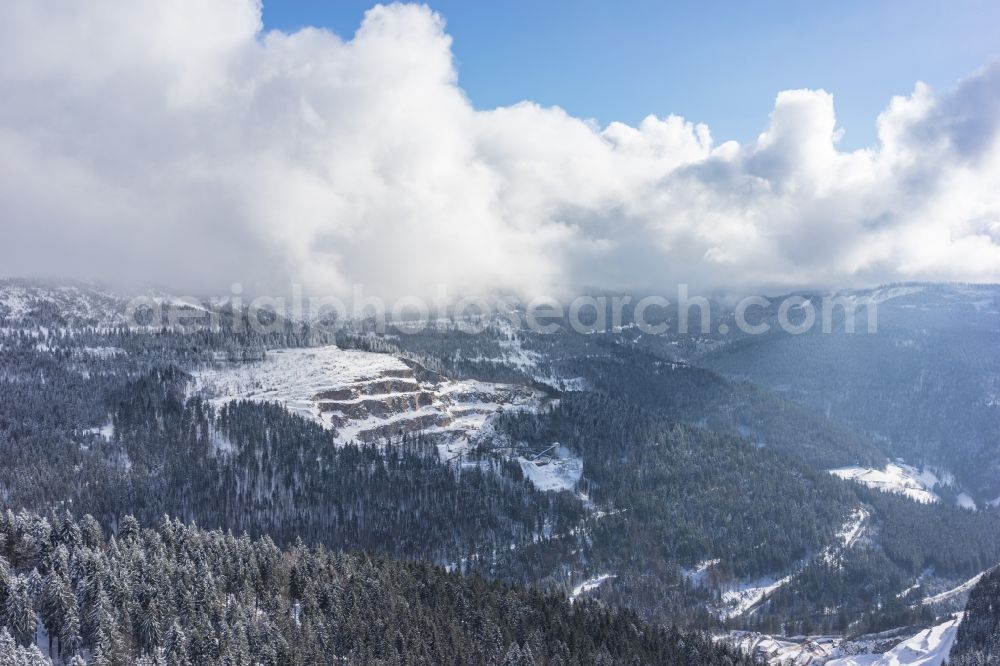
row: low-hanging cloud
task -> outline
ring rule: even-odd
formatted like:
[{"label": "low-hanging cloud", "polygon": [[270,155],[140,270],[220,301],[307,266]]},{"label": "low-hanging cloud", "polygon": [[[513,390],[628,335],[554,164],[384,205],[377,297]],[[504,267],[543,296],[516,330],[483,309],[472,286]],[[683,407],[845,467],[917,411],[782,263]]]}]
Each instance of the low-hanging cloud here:
[{"label": "low-hanging cloud", "polygon": [[878,119],[878,145],[851,153],[839,150],[833,97],[822,90],[782,91],[760,137],[744,145],[714,142],[708,127],[674,116],[646,118],[636,127],[614,122],[606,127],[528,102],[486,111],[474,109],[459,84],[444,21],[424,6],[398,5],[373,7],[351,40],[311,27],[290,34],[262,30],[260,5],[252,0],[132,0],[122,3],[14,0],[4,4],[0,32],[0,273],[61,275],[168,285],[179,290],[221,291],[237,280],[257,291],[284,291],[295,281],[316,292],[344,294],[355,282],[384,297],[429,294],[444,284],[454,293],[501,289],[526,294],[588,286],[654,289],[680,281],[706,288],[742,289],[856,285],[899,280],[1000,281],[1000,64],[986,66],[943,96],[918,83],[911,96],[894,98]]}]

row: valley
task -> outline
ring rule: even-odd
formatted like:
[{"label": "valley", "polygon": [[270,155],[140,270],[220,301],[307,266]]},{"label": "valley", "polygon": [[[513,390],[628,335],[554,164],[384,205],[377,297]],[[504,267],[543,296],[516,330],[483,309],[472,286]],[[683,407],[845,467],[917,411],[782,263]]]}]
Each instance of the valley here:
[{"label": "valley", "polygon": [[[7,509],[57,513],[68,507],[118,535],[129,521],[155,529],[164,515],[201,528],[270,539],[279,550],[312,547],[431,563],[450,572],[553,595],[579,607],[624,608],[650,624],[708,633],[745,656],[770,663],[939,664],[956,634],[957,614],[990,568],[1000,561],[1000,514],[952,467],[902,462],[887,442],[792,395],[699,367],[700,357],[665,359],[667,346],[635,336],[634,328],[584,337],[565,331],[543,337],[499,322],[473,337],[447,324],[410,336],[395,331],[373,336],[359,320],[330,336],[292,320],[264,335],[113,326],[124,299],[107,293],[18,286],[9,289],[0,350],[5,396],[0,414],[0,453],[13,463],[0,473]],[[715,360],[728,348],[718,343],[702,347]],[[187,305],[210,316],[222,304]]]}]

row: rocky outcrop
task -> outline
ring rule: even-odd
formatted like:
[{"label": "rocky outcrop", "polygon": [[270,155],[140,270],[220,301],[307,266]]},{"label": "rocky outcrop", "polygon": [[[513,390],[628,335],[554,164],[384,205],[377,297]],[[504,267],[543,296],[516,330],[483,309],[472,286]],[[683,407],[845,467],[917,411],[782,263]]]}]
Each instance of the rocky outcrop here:
[{"label": "rocky outcrop", "polygon": [[366,442],[378,441],[388,438],[394,438],[436,427],[443,427],[451,425],[453,421],[452,417],[446,412],[439,412],[408,418],[398,419],[367,429],[358,432],[357,439]]},{"label": "rocky outcrop", "polygon": [[349,401],[322,400],[317,402],[317,407],[321,414],[329,412],[351,419],[365,419],[373,416],[379,418],[387,418],[397,414],[409,411],[415,411],[433,404],[436,396],[428,391],[419,390],[414,392],[390,394],[372,398],[366,398]]}]

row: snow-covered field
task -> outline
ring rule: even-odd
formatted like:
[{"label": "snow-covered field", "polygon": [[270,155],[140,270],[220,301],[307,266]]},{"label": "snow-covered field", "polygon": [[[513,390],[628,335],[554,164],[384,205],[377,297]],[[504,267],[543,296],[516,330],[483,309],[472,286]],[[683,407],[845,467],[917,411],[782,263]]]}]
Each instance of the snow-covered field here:
[{"label": "snow-covered field", "polygon": [[921,471],[914,467],[900,463],[890,463],[882,470],[852,466],[831,470],[830,473],[843,479],[854,481],[871,488],[904,495],[912,500],[923,503],[932,503],[939,502],[940,498],[932,489],[939,484],[947,485],[953,479],[947,474],[938,475],[928,469]]},{"label": "snow-covered field", "polygon": [[218,403],[241,399],[265,402],[278,402],[294,413],[314,419],[330,427],[329,419],[324,419],[318,408],[315,397],[321,392],[379,378],[387,371],[403,372],[409,369],[402,361],[391,355],[340,349],[334,346],[306,348],[268,351],[264,360],[258,362],[230,363],[194,372],[195,392]]},{"label": "snow-covered field", "polygon": [[[934,490],[936,486],[955,486],[955,478],[950,472],[926,468],[922,470],[898,461],[887,465],[883,470],[853,466],[830,470],[830,473],[843,479],[857,482],[874,489],[903,495],[917,502],[924,503],[933,503],[940,502],[941,498]],[[974,499],[964,491],[956,495],[956,503],[959,507],[974,511],[978,508]]]}]

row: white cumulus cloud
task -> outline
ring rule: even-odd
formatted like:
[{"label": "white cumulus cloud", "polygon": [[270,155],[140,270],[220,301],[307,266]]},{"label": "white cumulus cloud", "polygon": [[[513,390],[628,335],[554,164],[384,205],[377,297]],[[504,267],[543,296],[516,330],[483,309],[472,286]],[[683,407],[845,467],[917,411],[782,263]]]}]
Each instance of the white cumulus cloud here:
[{"label": "white cumulus cloud", "polygon": [[285,291],[295,281],[316,292],[345,294],[354,282],[381,296],[428,295],[444,284],[454,293],[498,289],[525,294],[590,286],[657,289],[681,280],[705,288],[743,289],[857,285],[896,280],[1000,280],[1000,64],[988,65],[943,94],[918,83],[911,95],[892,99],[878,119],[878,144],[852,152],[840,151],[833,96],[822,90],[781,91],[758,139],[743,145],[715,142],[708,127],[676,116],[649,116],[635,127],[616,122],[607,127],[529,102],[485,111],[475,110],[460,87],[443,19],[421,5],[375,6],[350,40],[313,27],[290,34],[262,30],[260,5],[252,0],[136,0],[109,2],[9,0],[0,13],[0,271],[9,274],[51,274],[163,284],[180,290],[221,291],[237,280],[258,291]]}]

